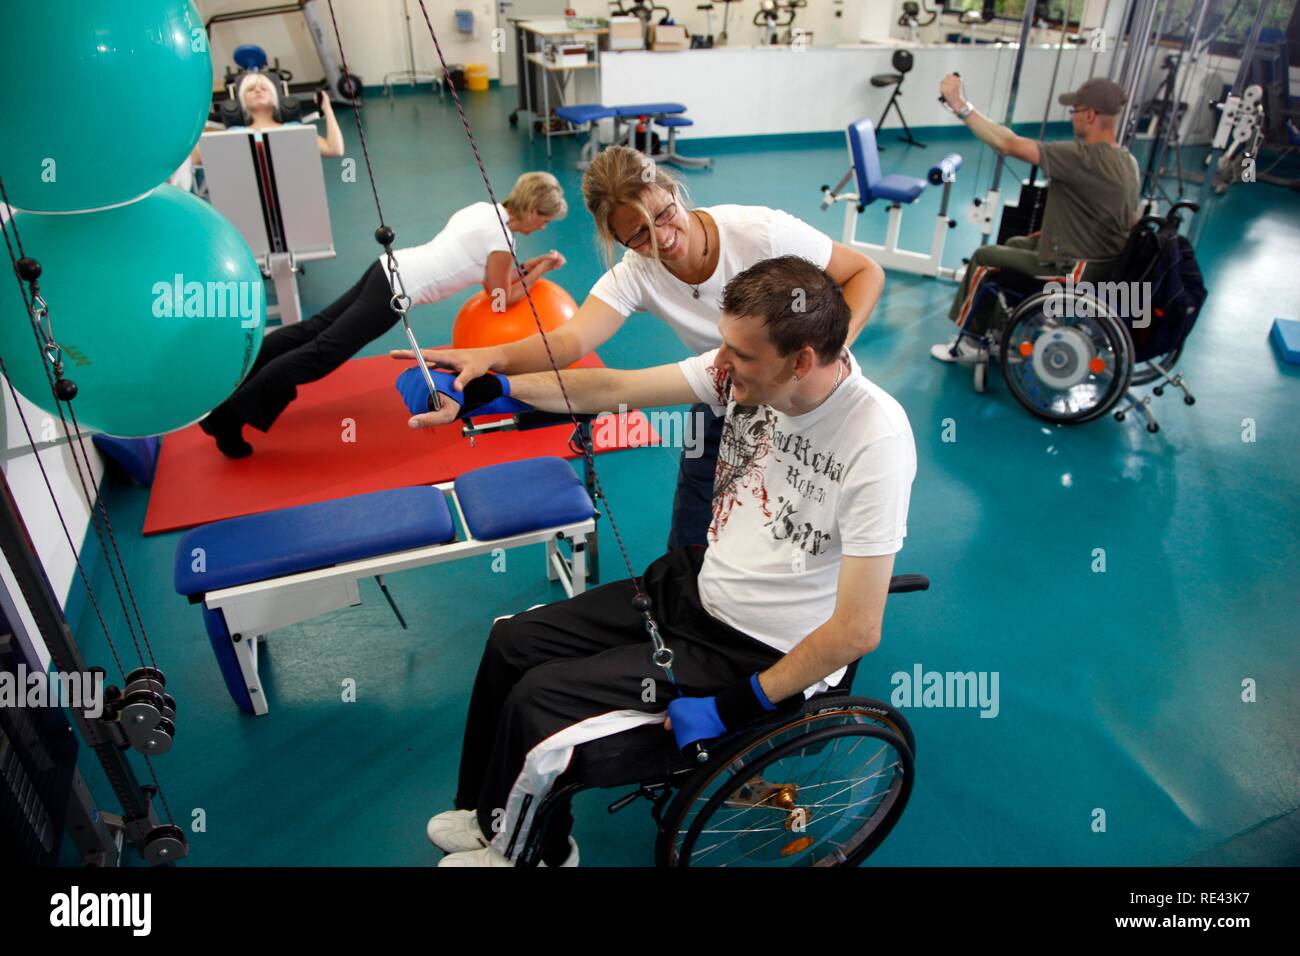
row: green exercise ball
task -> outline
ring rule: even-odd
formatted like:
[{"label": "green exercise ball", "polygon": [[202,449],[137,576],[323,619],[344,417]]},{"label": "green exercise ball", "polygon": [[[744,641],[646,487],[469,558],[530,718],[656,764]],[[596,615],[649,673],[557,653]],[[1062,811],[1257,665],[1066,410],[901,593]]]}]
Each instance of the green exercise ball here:
[{"label": "green exercise ball", "polygon": [[[54,338],[63,351],[64,376],[78,388],[71,405],[82,428],[130,438],[161,434],[197,421],[234,391],[255,361],[265,328],[265,297],[261,269],[238,231],[208,204],[175,187],[161,186],[139,201],[110,209],[73,215],[16,214],[14,222],[26,255],[40,263],[39,290],[48,307]],[[16,282],[0,288],[0,355],[17,390],[38,407],[56,414],[56,401]]]},{"label": "green exercise ball", "polygon": [[189,0],[3,0],[0,4],[0,89],[4,90],[4,108],[0,112],[0,176],[13,207],[41,211],[90,210],[135,199],[164,182],[181,166],[201,135],[211,102],[213,74],[202,20]]}]

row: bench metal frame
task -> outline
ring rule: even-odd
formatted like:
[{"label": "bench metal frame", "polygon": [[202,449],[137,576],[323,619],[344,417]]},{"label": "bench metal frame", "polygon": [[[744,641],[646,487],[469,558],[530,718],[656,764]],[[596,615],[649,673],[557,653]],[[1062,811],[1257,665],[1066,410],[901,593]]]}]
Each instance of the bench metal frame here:
[{"label": "bench metal frame", "polygon": [[[559,581],[569,598],[584,591],[592,572],[586,556],[596,539],[596,515],[581,521],[554,526],[496,539],[474,538],[454,489],[454,481],[433,485],[447,496],[465,537],[452,542],[354,560],[327,567],[206,592],[201,601],[209,609],[222,611],[255,713],[263,716],[269,709],[258,675],[258,646],[272,630],[309,620],[328,612],[361,604],[359,580],[374,576],[383,588],[383,575],[486,553],[545,542],[547,580]],[[560,546],[561,541],[568,542],[568,554]]]}]

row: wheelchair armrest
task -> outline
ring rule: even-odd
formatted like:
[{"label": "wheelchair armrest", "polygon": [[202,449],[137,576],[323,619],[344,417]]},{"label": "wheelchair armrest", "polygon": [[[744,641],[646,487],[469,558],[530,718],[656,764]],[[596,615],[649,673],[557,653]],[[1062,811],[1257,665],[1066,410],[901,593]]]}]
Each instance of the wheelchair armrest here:
[{"label": "wheelchair armrest", "polygon": [[888,593],[900,593],[929,590],[930,583],[927,576],[916,574],[905,574],[892,576]]}]

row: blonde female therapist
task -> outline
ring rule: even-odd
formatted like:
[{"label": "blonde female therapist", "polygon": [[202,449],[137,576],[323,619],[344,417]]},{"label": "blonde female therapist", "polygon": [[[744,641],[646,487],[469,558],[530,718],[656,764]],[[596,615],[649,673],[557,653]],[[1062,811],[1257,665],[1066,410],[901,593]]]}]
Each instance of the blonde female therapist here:
[{"label": "blonde female therapist", "polygon": [[[721,292],[731,278],[763,260],[784,255],[797,255],[824,269],[838,283],[851,310],[849,345],[863,328],[881,295],[885,274],[878,264],[783,211],[762,206],[723,205],[691,208],[684,186],[646,156],[626,146],[605,149],[590,165],[583,178],[583,195],[609,268],[592,289],[573,319],[547,335],[558,366],[563,368],[611,339],[633,312],[649,312],[670,326],[690,354],[699,354],[722,345],[719,329]],[[696,457],[681,456],[668,547],[704,545],[712,515],[713,482],[723,421],[702,404],[690,410],[706,425],[703,453]],[[427,360],[457,371],[456,388],[489,371],[516,373],[544,370],[551,367],[540,334],[507,345],[473,350],[423,350]],[[615,246],[626,249],[620,261],[613,265]],[[394,357],[412,358],[410,351],[398,351]]]}]

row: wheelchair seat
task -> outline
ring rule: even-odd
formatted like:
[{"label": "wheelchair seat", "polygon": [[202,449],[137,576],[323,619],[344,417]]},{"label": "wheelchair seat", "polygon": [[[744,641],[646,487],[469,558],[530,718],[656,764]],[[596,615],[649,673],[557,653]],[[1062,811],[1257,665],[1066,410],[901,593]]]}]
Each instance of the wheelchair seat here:
[{"label": "wheelchair seat", "polygon": [[[581,781],[583,788],[608,788],[640,785],[650,781],[665,781],[677,774],[694,770],[698,767],[677,748],[673,734],[660,724],[648,724],[590,741],[575,748],[572,760],[560,782]],[[802,697],[796,697],[760,720],[717,741],[714,748],[722,750],[733,738],[783,724],[806,703]],[[836,687],[815,695],[810,700],[831,702],[848,694],[857,666],[855,661]]]}]

